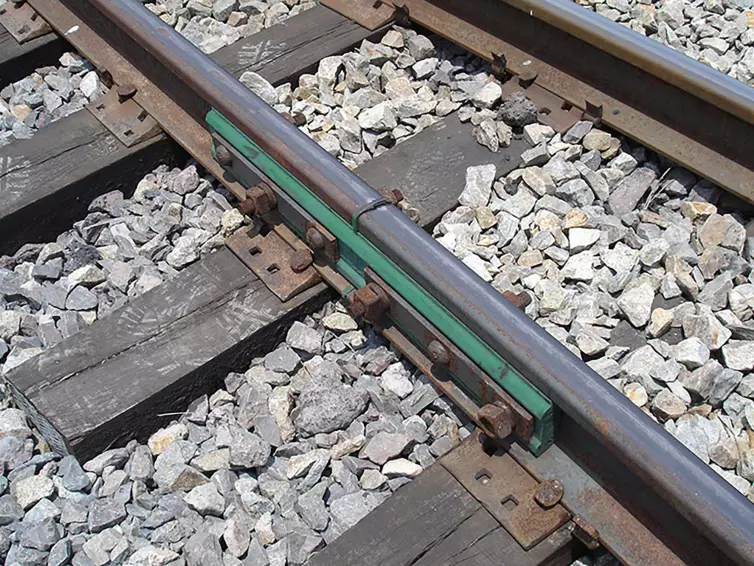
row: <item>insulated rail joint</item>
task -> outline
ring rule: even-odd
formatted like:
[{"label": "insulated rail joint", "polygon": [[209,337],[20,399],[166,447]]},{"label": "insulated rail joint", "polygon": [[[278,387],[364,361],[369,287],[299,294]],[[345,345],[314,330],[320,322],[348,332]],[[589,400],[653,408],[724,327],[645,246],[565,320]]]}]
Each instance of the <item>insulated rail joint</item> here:
[{"label": "insulated rail joint", "polygon": [[[227,175],[249,188],[257,186],[261,181],[269,184],[278,196],[276,216],[304,242],[308,239],[306,226],[316,222],[337,241],[337,262],[326,254],[316,254],[344,283],[334,285],[359,314],[371,314],[368,319],[387,332],[388,339],[397,333],[396,341],[407,340],[408,344],[395,344],[413,360],[420,354],[429,362],[428,371],[445,382],[451,380],[459,386],[451,392],[466,398],[463,409],[493,437],[502,440],[513,432],[535,456],[541,453],[554,443],[556,409],[552,402],[497,353],[451,313],[430,293],[409,276],[405,270],[358,231],[361,216],[379,207],[392,205],[389,199],[378,199],[356,211],[351,218],[344,218],[327,205],[311,190],[243,133],[217,110],[213,109],[205,117],[213,135],[215,155],[220,158]],[[438,345],[447,352],[445,363],[438,359]],[[400,302],[401,308],[391,308]]]}]

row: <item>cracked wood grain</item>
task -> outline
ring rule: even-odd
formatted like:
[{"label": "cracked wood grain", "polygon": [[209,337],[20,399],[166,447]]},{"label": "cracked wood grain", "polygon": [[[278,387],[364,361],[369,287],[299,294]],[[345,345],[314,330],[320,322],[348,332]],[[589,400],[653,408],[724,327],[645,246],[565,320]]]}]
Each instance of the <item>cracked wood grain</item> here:
[{"label": "cracked wood grain", "polygon": [[203,258],[174,279],[135,299],[114,313],[9,372],[7,379],[13,385],[14,396],[56,451],[73,453],[84,460],[111,445],[123,446],[131,438],[145,438],[172,418],[157,415],[185,409],[191,401],[204,393],[213,393],[230,371],[244,371],[253,358],[274,348],[294,320],[313,311],[333,295],[321,284],[285,303],[280,302],[227,248]]},{"label": "cracked wood grain", "polygon": [[377,508],[339,538],[310,559],[307,565],[313,566],[563,566],[572,562],[569,529],[562,528],[529,551],[524,551],[521,547],[462,485],[441,465],[441,464],[435,463],[410,483],[403,486]]}]

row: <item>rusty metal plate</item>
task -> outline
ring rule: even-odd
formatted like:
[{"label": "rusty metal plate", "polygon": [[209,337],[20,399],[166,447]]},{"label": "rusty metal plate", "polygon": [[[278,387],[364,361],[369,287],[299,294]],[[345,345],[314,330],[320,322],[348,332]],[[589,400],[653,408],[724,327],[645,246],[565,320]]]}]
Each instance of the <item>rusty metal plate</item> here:
[{"label": "rusty metal plate", "polygon": [[525,549],[529,549],[546,538],[567,522],[572,516],[558,503],[546,510],[533,499],[540,484],[506,452],[499,450],[488,456],[484,449],[484,434],[477,430],[464,441],[459,447],[442,458],[440,462],[501,524],[517,541]]},{"label": "rusty metal plate", "polygon": [[321,3],[331,9],[356,22],[363,27],[369,30],[376,30],[394,19],[395,8],[391,3],[380,0],[321,0]]},{"label": "rusty metal plate", "polygon": [[90,103],[86,107],[103,125],[125,145],[129,147],[158,135],[161,131],[159,124],[137,103],[131,98],[122,99],[118,94],[117,88],[113,87],[104,96]]},{"label": "rusty metal plate", "polygon": [[538,119],[541,123],[549,126],[558,133],[565,133],[577,122],[583,119],[583,111],[570,104],[560,97],[536,83],[536,76],[519,76],[502,84],[503,97],[507,96],[513,92],[518,91],[522,92],[536,104],[539,113]]},{"label": "rusty metal plate", "polygon": [[297,250],[285,241],[276,231],[272,230],[265,235],[258,234],[250,236],[247,230],[241,230],[226,239],[226,245],[244,264],[248,266],[261,281],[282,301],[287,301],[299,293],[313,286],[322,279],[314,268],[310,266],[300,272],[295,272],[291,267],[291,259]]},{"label": "rusty metal plate", "polygon": [[41,36],[52,31],[52,29],[48,24],[28,3],[17,4],[11,0],[0,6],[0,24],[20,43],[24,43],[30,40]]}]

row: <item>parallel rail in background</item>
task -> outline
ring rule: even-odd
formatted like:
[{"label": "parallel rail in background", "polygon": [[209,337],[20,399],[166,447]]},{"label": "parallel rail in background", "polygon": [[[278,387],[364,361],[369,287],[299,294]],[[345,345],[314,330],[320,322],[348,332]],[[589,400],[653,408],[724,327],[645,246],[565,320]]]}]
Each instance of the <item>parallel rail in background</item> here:
[{"label": "parallel rail in background", "polygon": [[[598,528],[600,541],[621,559],[632,564],[754,563],[754,509],[744,497],[582,362],[391,205],[369,208],[383,197],[316,144],[136,0],[28,0],[31,5],[62,34],[80,25],[67,39],[119,84],[136,88],[135,100],[169,133],[242,200],[247,188],[229,177],[214,158],[212,134],[206,118],[214,110],[299,183],[307,188],[343,221],[354,224],[360,234],[459,321],[556,404],[563,413],[556,445],[537,458],[514,444],[508,451],[538,479],[566,478],[563,505]],[[472,2],[407,0],[408,17],[488,59],[505,55],[506,70],[515,74],[534,71],[534,80],[592,116],[747,199],[753,186],[751,142],[752,92],[721,82],[719,90],[699,89],[699,97],[670,82],[647,73],[649,83],[630,84],[645,71],[614,55],[594,55],[589,61],[610,76],[604,92],[585,83],[583,61],[574,69],[578,55],[553,48],[559,40],[582,55],[591,46],[544,22],[502,2],[479,0]],[[678,105],[668,109],[642,108],[648,91],[672,94]],[[710,78],[701,64],[685,61],[696,81]],[[708,131],[699,131],[703,118],[719,117]],[[480,9],[490,10],[481,22]],[[501,29],[510,43],[501,43]],[[238,149],[249,154],[251,145]]]}]

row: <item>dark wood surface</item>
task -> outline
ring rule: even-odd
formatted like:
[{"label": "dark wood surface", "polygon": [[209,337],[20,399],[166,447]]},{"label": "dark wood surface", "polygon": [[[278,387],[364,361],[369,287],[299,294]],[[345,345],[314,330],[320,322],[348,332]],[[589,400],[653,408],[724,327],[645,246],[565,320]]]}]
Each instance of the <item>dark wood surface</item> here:
[{"label": "dark wood surface", "polygon": [[254,71],[261,74],[274,85],[294,81],[302,74],[315,70],[321,58],[341,54],[351,49],[365,39],[372,38],[382,34],[383,30],[369,31],[334,11],[319,5],[275,26],[263,30],[244,40],[235,43],[212,54],[212,58],[227,71],[238,77],[246,71]]},{"label": "dark wood surface", "polygon": [[109,446],[122,446],[132,438],[143,439],[175,417],[159,415],[185,409],[191,401],[204,393],[212,393],[220,387],[229,371],[246,369],[252,358],[270,351],[281,340],[294,320],[316,309],[333,295],[321,284],[285,303],[280,302],[229,250],[224,248],[189,267],[176,278],[133,300],[122,308],[11,371],[7,376],[14,389],[14,395],[57,451],[74,453],[83,461]]},{"label": "dark wood surface", "polygon": [[57,64],[58,59],[69,46],[67,42],[52,33],[36,38],[22,44],[18,43],[15,39],[4,27],[0,26],[0,90],[7,85],[23,78],[35,69],[44,66]]},{"label": "dark wood surface", "polygon": [[454,565],[475,566],[531,566],[543,564],[558,566],[571,563],[570,534],[562,528],[527,553],[438,461],[409,484],[402,487],[371,513],[308,561],[308,566],[449,566]]},{"label": "dark wood surface", "polygon": [[[0,255],[14,253],[23,243],[49,241],[84,216],[89,202],[95,197],[117,188],[131,193],[141,178],[162,160],[179,163],[187,158],[179,146],[160,137],[127,149],[85,109],[46,127],[29,140],[16,141],[0,149],[0,234],[9,236],[0,238]],[[212,55],[222,66],[237,76],[248,70],[255,70],[275,84],[293,80],[313,67],[323,56],[344,52],[376,33],[364,29],[329,9],[319,6],[220,50]]]},{"label": "dark wood surface", "polygon": [[162,134],[128,149],[85,109],[49,125],[30,139],[16,141],[0,149],[0,234],[0,254],[12,254],[24,243],[49,241],[70,228],[73,222],[84,217],[90,202],[97,196],[116,189],[130,195],[140,179],[162,162],[172,163],[186,160],[183,150]]},{"label": "dark wood surface", "polygon": [[448,210],[455,205],[464,187],[466,167],[492,163],[496,165],[498,176],[506,174],[518,166],[521,153],[530,147],[524,140],[513,140],[511,146],[494,153],[476,142],[472,135],[473,127],[470,123],[461,123],[456,114],[451,114],[418,134],[358,168],[357,174],[378,189],[384,187],[400,189],[411,204],[422,211],[422,224],[431,226]]}]

